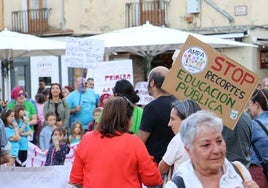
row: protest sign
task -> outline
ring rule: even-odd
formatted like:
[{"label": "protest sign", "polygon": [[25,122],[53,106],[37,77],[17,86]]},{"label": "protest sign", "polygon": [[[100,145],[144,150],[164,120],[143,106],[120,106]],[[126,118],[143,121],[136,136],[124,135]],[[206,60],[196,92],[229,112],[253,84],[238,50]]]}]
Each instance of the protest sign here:
[{"label": "protest sign", "polygon": [[69,179],[69,175],[71,170],[72,164],[67,164],[69,165],[46,166],[40,167],[28,167],[24,168],[18,167],[9,167],[1,166],[0,169],[0,187],[3,188],[15,188],[19,187],[36,188],[53,188],[51,187],[60,188],[65,188],[67,183]]},{"label": "protest sign", "polygon": [[141,98],[140,99],[137,104],[140,105],[145,105],[152,101],[153,99],[153,97],[148,94],[148,88],[147,90],[148,83],[146,82],[137,82],[135,85],[135,91],[138,91],[137,95]]},{"label": "protest sign", "polygon": [[69,179],[69,176],[74,158],[74,151],[78,145],[76,144],[70,145],[70,150],[65,159],[64,165],[44,166],[45,164],[47,152],[43,152],[39,147],[35,145],[28,141],[28,153],[26,167],[27,168],[15,167],[0,166],[0,188],[6,188],[21,187],[21,186],[29,188],[46,188],[50,187],[65,188],[66,185]]},{"label": "protest sign", "polygon": [[112,88],[114,87],[117,80],[125,79],[129,81],[133,84],[133,73],[132,60],[120,60],[116,61],[108,61],[96,63],[94,67],[94,80],[95,85],[94,89],[96,93],[100,94],[104,93],[108,93],[112,94]]},{"label": "protest sign", "polygon": [[90,68],[92,65],[92,63],[103,61],[104,57],[104,42],[103,40],[85,39],[70,37],[68,37],[66,41],[67,42],[66,46],[65,63],[67,67],[82,68]]},{"label": "protest sign", "polygon": [[197,102],[202,109],[208,110],[213,112],[222,118],[225,125],[230,128],[233,129],[242,113],[244,111],[248,101],[260,80],[260,76],[259,76],[213,48],[190,35],[181,49],[179,54],[171,68],[163,84],[162,88],[174,95],[179,99],[191,99]]}]

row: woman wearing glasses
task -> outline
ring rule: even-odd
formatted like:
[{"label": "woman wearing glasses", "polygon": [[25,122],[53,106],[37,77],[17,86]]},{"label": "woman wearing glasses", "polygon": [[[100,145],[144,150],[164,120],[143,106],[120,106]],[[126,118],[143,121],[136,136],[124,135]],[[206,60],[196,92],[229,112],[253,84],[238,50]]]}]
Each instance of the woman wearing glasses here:
[{"label": "woman wearing glasses", "polygon": [[[24,89],[22,87],[18,86],[12,89],[11,96],[12,100],[7,104],[7,109],[14,109],[16,105],[24,105],[25,107],[25,113],[27,117],[29,120],[29,122],[28,122],[33,132],[37,127],[38,120],[37,119],[37,109],[34,102],[29,99],[26,98],[26,93]],[[32,139],[34,138],[29,137],[29,140],[34,142],[37,141]]]}]

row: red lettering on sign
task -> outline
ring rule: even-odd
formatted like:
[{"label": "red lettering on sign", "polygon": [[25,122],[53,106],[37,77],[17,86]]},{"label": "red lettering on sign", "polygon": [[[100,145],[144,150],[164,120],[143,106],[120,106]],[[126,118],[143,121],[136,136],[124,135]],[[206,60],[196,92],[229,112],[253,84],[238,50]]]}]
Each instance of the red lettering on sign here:
[{"label": "red lettering on sign", "polygon": [[231,77],[232,81],[233,81],[240,84],[241,85],[245,82],[250,84],[254,83],[255,79],[253,75],[239,67],[238,67],[233,63],[225,59],[224,57],[219,56],[215,58],[215,64],[212,65],[211,68],[216,71],[224,73],[222,74],[225,75],[231,75]]}]

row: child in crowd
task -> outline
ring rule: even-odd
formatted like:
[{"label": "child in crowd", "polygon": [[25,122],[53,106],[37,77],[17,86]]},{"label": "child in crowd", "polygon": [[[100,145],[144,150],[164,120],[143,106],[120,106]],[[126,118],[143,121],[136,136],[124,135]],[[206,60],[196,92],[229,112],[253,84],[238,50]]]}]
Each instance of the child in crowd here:
[{"label": "child in crowd", "polygon": [[102,107],[98,107],[94,109],[93,114],[94,121],[90,123],[89,123],[88,127],[88,131],[96,130],[97,126],[98,126],[98,122],[102,111],[103,109]]},{"label": "child in crowd", "polygon": [[69,142],[72,146],[72,144],[76,144],[79,143],[84,133],[84,131],[82,125],[79,121],[77,121],[73,123],[72,128],[70,132],[69,138]]},{"label": "child in crowd", "polygon": [[55,112],[47,112],[45,116],[45,125],[42,129],[39,136],[39,144],[42,151],[47,151],[49,149],[51,137],[54,128],[55,130],[56,126],[56,116]]},{"label": "child in crowd", "polygon": [[8,109],[1,111],[1,117],[3,122],[5,126],[5,131],[8,139],[11,145],[10,152],[10,156],[11,156],[10,160],[7,164],[7,166],[14,166],[15,162],[15,160],[18,156],[19,148],[19,143],[20,137],[19,133],[18,126],[14,120],[15,119],[15,115],[14,110]]},{"label": "child in crowd", "polygon": [[66,141],[65,136],[66,138],[66,133],[63,127],[58,127],[53,130],[52,137],[51,136],[52,143],[49,148],[46,159],[45,166],[62,165],[64,165],[64,162],[67,154],[69,153],[70,149]]},{"label": "child in crowd", "polygon": [[20,137],[19,144],[19,149],[18,156],[15,161],[15,166],[22,167],[26,167],[27,156],[28,146],[28,139],[27,137],[33,134],[28,122],[29,122],[29,120],[26,115],[25,106],[23,105],[16,105],[14,109],[15,113],[15,119],[18,126],[19,134],[21,138]]}]

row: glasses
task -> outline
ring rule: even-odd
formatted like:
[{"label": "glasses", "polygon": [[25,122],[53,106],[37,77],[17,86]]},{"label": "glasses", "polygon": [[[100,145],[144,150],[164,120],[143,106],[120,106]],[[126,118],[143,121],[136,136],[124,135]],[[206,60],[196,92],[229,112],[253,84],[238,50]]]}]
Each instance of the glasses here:
[{"label": "glasses", "polygon": [[268,102],[267,98],[262,90],[259,90],[261,94],[265,100],[267,106],[268,106]]},{"label": "glasses", "polygon": [[87,85],[86,81],[85,83],[77,83],[77,85]]},{"label": "glasses", "polygon": [[134,105],[132,102],[131,103],[127,97],[123,96],[122,98],[126,101],[128,109],[130,107],[132,107],[133,109]]},{"label": "glasses", "polygon": [[268,106],[268,100],[262,89],[258,89],[257,91],[256,89],[256,92],[254,96],[253,95],[252,99],[256,99],[254,98],[259,94],[263,97],[266,103],[266,106]]},{"label": "glasses", "polygon": [[19,92],[18,97],[25,97],[27,95],[24,93],[20,93]]},{"label": "glasses", "polygon": [[[116,98],[117,97],[121,96],[120,93],[115,92],[115,88],[112,88],[113,94]],[[127,99],[126,96],[125,98]]]}]

